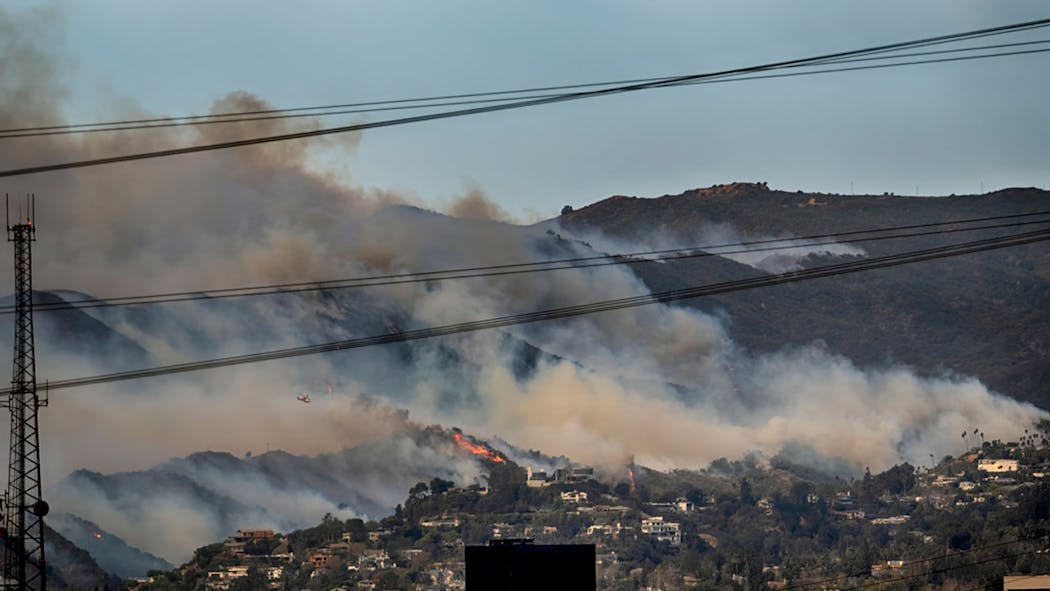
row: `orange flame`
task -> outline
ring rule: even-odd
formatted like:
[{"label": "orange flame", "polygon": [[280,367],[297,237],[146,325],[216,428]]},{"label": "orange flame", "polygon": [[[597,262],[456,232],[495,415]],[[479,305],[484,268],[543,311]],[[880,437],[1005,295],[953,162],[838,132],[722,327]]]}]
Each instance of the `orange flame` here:
[{"label": "orange flame", "polygon": [[636,492],[636,486],[634,474],[633,467],[629,465],[627,469],[629,480],[629,490],[632,494]]},{"label": "orange flame", "polygon": [[97,532],[93,532],[93,537],[100,540],[104,537],[103,536],[101,533]]},{"label": "orange flame", "polygon": [[484,458],[497,463],[506,463],[506,460],[493,451],[482,445],[471,442],[464,439],[461,433],[454,431],[453,436],[458,445],[476,455],[484,457]]}]

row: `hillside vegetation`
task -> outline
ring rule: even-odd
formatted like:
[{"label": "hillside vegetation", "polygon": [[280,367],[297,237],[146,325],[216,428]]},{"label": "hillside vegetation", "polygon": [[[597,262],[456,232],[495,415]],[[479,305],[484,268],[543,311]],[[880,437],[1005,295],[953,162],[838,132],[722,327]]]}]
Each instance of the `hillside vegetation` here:
[{"label": "hillside vegetation", "polygon": [[[1044,242],[985,253],[682,302],[726,318],[738,342],[755,351],[773,351],[789,345],[823,342],[830,349],[866,366],[906,364],[929,376],[950,373],[976,376],[993,389],[1050,410],[1050,366],[1045,361],[1050,348],[1050,317],[1044,305],[1050,295],[1050,252]],[[1037,212],[1050,209],[1050,192],[1034,189],[1009,189],[979,196],[921,197],[817,194],[771,190],[763,184],[735,183],[650,199],[615,196],[563,215],[557,220],[563,230],[578,237],[597,236],[659,247],[700,245],[730,241],[804,236]],[[717,256],[632,267],[654,292],[762,274],[753,267]],[[869,255],[876,256],[1046,227],[1022,226],[995,230],[857,243]],[[811,256],[799,262],[804,267],[820,266],[841,257]]]},{"label": "hillside vegetation", "polygon": [[[932,470],[904,464],[850,481],[820,475],[781,458],[715,461],[707,470],[663,473],[636,466],[621,476],[527,486],[526,469],[511,462],[488,461],[489,487],[461,487],[440,478],[415,484],[393,515],[378,521],[342,520],[327,515],[318,526],[289,533],[262,532],[257,540],[248,531],[197,550],[192,561],[171,572],[153,571],[149,580],[131,585],[143,590],[341,589],[444,590],[463,589],[464,547],[502,538],[530,538],[539,543],[585,543],[597,546],[599,590],[783,589],[818,584],[841,588],[895,581],[913,589],[1000,589],[1002,575],[1047,572],[1050,560],[1042,550],[1050,530],[1050,483],[1045,481],[1050,452],[1045,438],[1025,434],[1019,442],[983,442],[959,458],[946,457]],[[1005,462],[1006,472],[989,471],[987,461]]]}]

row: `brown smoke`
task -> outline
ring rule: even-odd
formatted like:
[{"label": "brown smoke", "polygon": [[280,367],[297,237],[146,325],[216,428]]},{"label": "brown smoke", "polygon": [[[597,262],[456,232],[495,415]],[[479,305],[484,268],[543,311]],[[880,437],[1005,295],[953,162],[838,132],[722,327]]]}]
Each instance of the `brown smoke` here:
[{"label": "brown smoke", "polygon": [[[45,413],[45,470],[50,481],[77,467],[110,470],[134,468],[200,449],[259,450],[269,446],[303,454],[354,445],[399,428],[399,419],[368,408],[298,404],[293,397],[303,384],[336,373],[353,376],[352,393],[367,392],[410,408],[417,419],[462,425],[478,435],[497,433],[514,444],[621,469],[623,458],[634,455],[642,466],[697,468],[718,457],[738,457],[751,450],[771,452],[794,441],[875,471],[898,461],[954,452],[960,444],[957,433],[978,423],[993,437],[1009,437],[1046,414],[989,392],[973,380],[922,380],[903,370],[864,372],[843,359],[804,350],[755,359],[739,351],[718,319],[672,306],[653,306],[510,330],[516,341],[528,341],[550,354],[527,376],[516,375],[517,352],[506,348],[504,333],[480,333],[409,348],[350,352],[317,361],[248,366],[164,381],[56,395]],[[319,169],[313,152],[353,149],[358,135],[337,144],[292,142],[8,179],[4,190],[14,195],[36,192],[39,230],[34,256],[35,287],[75,289],[102,296],[350,277],[371,273],[486,265],[594,254],[579,243],[496,221],[508,216],[476,187],[449,206],[459,220],[419,209],[417,199],[349,183],[340,171]],[[431,326],[649,293],[645,285],[627,269],[609,267],[355,291],[353,305],[307,298],[282,307],[258,299],[237,306],[238,316],[193,308],[172,309],[170,324],[145,328],[128,321],[116,326],[163,362],[200,359],[204,342],[218,354],[241,353],[372,334],[408,326]],[[318,122],[299,119],[128,133],[3,140],[0,168],[59,162],[311,128]],[[22,35],[28,28],[0,12],[0,122],[9,127],[61,122],[59,68]],[[41,347],[39,375],[54,379],[99,373],[86,360],[60,357]],[[267,108],[267,102],[241,91],[218,98],[212,111]],[[106,117],[142,116],[146,111],[122,104]],[[341,325],[356,312],[370,323]],[[696,394],[683,395],[668,384],[688,385]]]},{"label": "brown smoke", "polygon": [[452,203],[446,212],[451,216],[464,219],[484,220],[489,221],[508,222],[512,221],[511,216],[498,204],[493,201],[476,185],[471,185],[466,194]]}]

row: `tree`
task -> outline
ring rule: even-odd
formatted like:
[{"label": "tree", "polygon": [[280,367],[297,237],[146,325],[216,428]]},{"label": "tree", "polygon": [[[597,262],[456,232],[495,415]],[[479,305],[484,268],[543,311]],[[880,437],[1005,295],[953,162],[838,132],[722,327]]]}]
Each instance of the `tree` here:
[{"label": "tree", "polygon": [[418,482],[409,489],[409,500],[413,500],[422,499],[426,497],[428,492],[428,487],[427,483],[423,482]]},{"label": "tree", "polygon": [[228,590],[233,591],[255,591],[259,589],[263,589],[267,587],[267,581],[265,576],[258,568],[249,568],[246,576],[235,579]]},{"label": "tree", "polygon": [[747,478],[743,478],[740,483],[740,502],[746,505],[755,505],[756,501],[752,489],[751,485]]},{"label": "tree", "polygon": [[208,570],[221,565],[220,559],[225,547],[221,542],[198,548],[194,553],[193,562],[198,565],[202,570]]},{"label": "tree", "polygon": [[699,488],[694,486],[689,488],[689,489],[684,496],[690,503],[692,503],[698,507],[704,504],[705,498],[703,491]]},{"label": "tree", "polygon": [[967,531],[963,531],[953,534],[949,539],[949,545],[952,550],[969,550],[972,545],[972,534]]},{"label": "tree", "polygon": [[261,556],[270,554],[282,541],[275,536],[271,537],[252,540],[246,543],[244,549],[245,554],[256,556]]},{"label": "tree", "polygon": [[359,518],[351,518],[346,521],[347,530],[350,534],[350,541],[355,542],[362,542],[366,540],[368,533],[367,528],[363,520]]},{"label": "tree", "polygon": [[429,489],[432,495],[439,495],[450,490],[454,487],[454,482],[436,477],[429,482]]},{"label": "tree", "polygon": [[377,581],[377,588],[387,590],[404,589],[405,585],[400,574],[393,570],[387,570],[380,575]]},{"label": "tree", "polygon": [[908,463],[903,463],[895,466],[878,475],[875,479],[875,486],[876,492],[887,492],[894,495],[898,495],[906,493],[915,487],[915,468]]},{"label": "tree", "polygon": [[1016,514],[1018,523],[1035,523],[1042,520],[1050,519],[1050,483],[1044,482],[1033,488],[1029,488],[1020,499]]}]

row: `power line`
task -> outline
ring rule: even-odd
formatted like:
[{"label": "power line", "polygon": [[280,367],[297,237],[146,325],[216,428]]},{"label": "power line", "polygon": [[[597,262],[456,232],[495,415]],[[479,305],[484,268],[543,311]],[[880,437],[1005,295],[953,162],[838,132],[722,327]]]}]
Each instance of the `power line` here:
[{"label": "power line", "polygon": [[[816,64],[837,60],[984,36],[997,35],[1050,26],[1050,18],[1033,21],[884,45],[805,58],[789,60],[707,73],[673,77],[647,82],[617,86],[610,88],[569,93],[484,106],[323,129],[295,132],[208,144],[35,166],[0,171],[0,177],[18,176],[123,162],[143,160],[307,138],[428,121],[488,113],[672,86],[676,86],[734,75],[755,73],[809,64]],[[963,58],[943,58],[944,62]]]},{"label": "power line", "polygon": [[[923,578],[933,574],[940,574],[953,571],[1007,560],[1007,558],[1016,558],[1030,554],[1038,553],[1041,549],[1035,548],[1000,556],[992,556],[979,561],[975,561],[959,565],[949,566],[933,569],[926,572],[905,575],[894,578],[888,578],[883,581],[875,581],[852,587],[845,587],[838,590],[840,591],[855,591],[892,583],[900,583],[906,581],[910,581],[914,578]],[[949,556],[942,556],[943,559]]]},{"label": "power line", "polygon": [[[637,79],[540,87],[528,89],[481,92],[432,97],[349,103],[335,105],[242,111],[217,114],[154,118],[131,120],[0,129],[0,139],[8,139],[89,133],[157,129],[180,127],[317,117],[468,105],[554,97],[559,95],[534,93],[541,92],[665,81],[668,77],[652,77]],[[1050,50],[1031,50],[993,53],[957,58],[888,63],[875,66],[806,71],[776,76],[730,76],[683,85],[729,82],[840,72],[952,61],[980,59],[1046,52]],[[1050,40],[1031,41],[988,45],[952,49],[834,60],[788,66],[784,68],[811,67],[822,64],[842,64],[886,60],[1047,44]]]},{"label": "power line", "polygon": [[[198,371],[371,346],[420,340],[551,320],[572,318],[597,313],[631,308],[658,303],[664,303],[829,277],[987,251],[1050,240],[1050,230],[1040,230],[1008,236],[974,241],[791,272],[596,302],[433,327],[289,348],[91,376],[47,382],[47,389],[63,389]],[[0,395],[9,394],[11,389],[0,389]]]},{"label": "power line", "polygon": [[[1050,219],[985,225],[873,236],[856,236],[884,232],[936,228],[952,225],[1050,215],[1050,211],[1043,211],[942,222],[804,236],[793,238],[771,239],[646,251],[495,265],[301,282],[142,295],[89,298],[34,304],[34,312],[43,312],[90,308],[115,307],[258,296],[398,285],[413,283],[491,277],[618,265],[638,265],[737,254],[747,254],[809,247],[859,243],[1008,228],[1050,223]],[[11,306],[0,306],[0,315],[9,315],[15,309]]]},{"label": "power line", "polygon": [[[1005,52],[982,55],[922,60],[840,68],[834,68],[777,74],[742,76],[723,79],[706,80],[695,82],[687,82],[669,86],[683,86],[770,79],[856,71],[870,70],[904,66],[957,62],[996,57],[1036,54],[1047,53],[1050,49],[1039,49],[1022,51]],[[850,63],[863,60],[836,61],[832,63]]]},{"label": "power line", "polygon": [[[385,106],[415,103],[429,103],[459,99],[514,95],[642,83],[665,80],[673,76],[661,76],[610,81],[556,85],[508,90],[488,91],[399,99],[378,100],[305,107],[263,109],[185,116],[147,118],[141,119],[0,129],[0,134],[6,135],[27,132],[81,130],[99,127],[123,129],[128,125],[158,123],[192,124],[196,121],[219,119],[223,122],[249,121],[259,119],[236,119],[240,117],[259,115],[275,115],[311,111],[317,113],[305,113],[304,116],[321,116],[331,114],[342,114],[342,112],[330,113],[325,112],[341,109]],[[1032,41],[987,45],[946,50],[843,60],[828,60],[823,63],[847,63],[859,61],[897,58],[1023,46],[1050,43],[1050,40]],[[959,41],[951,40],[914,45],[920,47]],[[965,40],[982,37],[985,35],[973,35]],[[521,97],[513,97],[503,100],[514,100]],[[371,112],[367,109],[356,112]]]},{"label": "power line", "polygon": [[915,57],[950,54],[971,51],[975,51],[993,49],[1000,49],[1038,45],[1050,44],[1050,40],[1035,40],[1031,41],[1005,43],[968,47],[949,49],[907,53],[896,53],[892,55],[886,56],[851,58],[847,60],[829,60],[823,63],[829,64],[848,63],[892,59],[898,59],[908,57]]},{"label": "power line", "polygon": [[[966,554],[973,554],[1015,544],[1032,543],[1047,540],[1047,535],[1028,539],[1005,540],[965,550],[951,554],[943,554],[905,561],[901,561],[901,569],[920,564],[962,556]],[[870,574],[870,569],[864,572],[846,573],[821,579],[797,583],[783,587],[781,591],[790,591],[824,585],[838,580],[865,576]],[[924,573],[916,576],[926,576],[931,573]],[[889,581],[877,581],[881,584]]]},{"label": "power line", "polygon": [[[466,93],[404,99],[394,99],[337,104],[319,106],[282,108],[240,111],[212,114],[110,121],[104,122],[56,125],[5,129],[0,130],[1,134],[12,134],[22,132],[48,131],[102,127],[112,127],[116,129],[124,129],[124,125],[159,123],[192,123],[193,121],[231,118],[221,122],[240,121],[232,118],[248,116],[293,113],[305,111],[318,111],[318,113],[307,113],[306,116],[316,116],[327,115],[326,111],[351,108],[378,107],[411,103],[445,101],[457,99],[476,98],[583,88],[652,82],[670,78],[665,76],[604,82],[571,84],[556,86],[537,87],[525,89]],[[503,100],[516,100],[520,97],[511,97]],[[371,109],[366,109],[358,112],[371,112]]]}]

